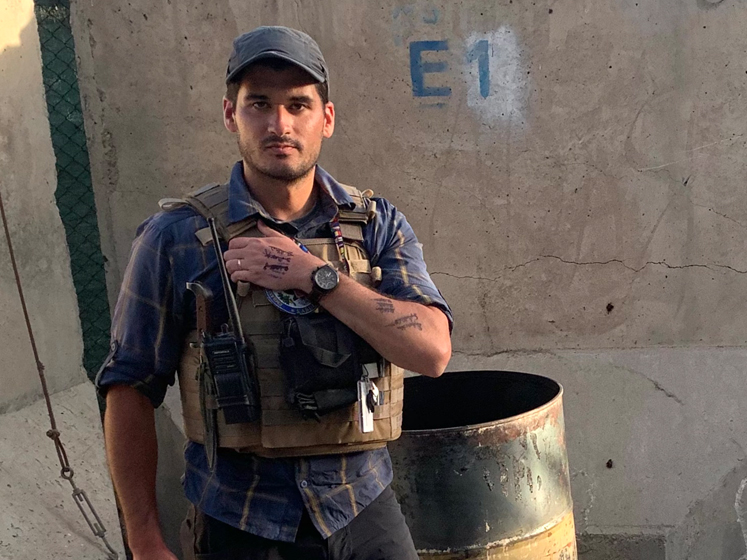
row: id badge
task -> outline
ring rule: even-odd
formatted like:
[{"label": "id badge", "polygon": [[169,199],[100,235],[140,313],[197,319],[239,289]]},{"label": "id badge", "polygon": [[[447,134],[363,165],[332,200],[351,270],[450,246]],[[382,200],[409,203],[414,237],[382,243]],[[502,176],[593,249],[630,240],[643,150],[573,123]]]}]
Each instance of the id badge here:
[{"label": "id badge", "polygon": [[369,403],[369,395],[373,384],[368,380],[361,380],[357,382],[358,404],[358,421],[359,427],[362,433],[369,433],[373,431],[374,425],[373,410]]}]

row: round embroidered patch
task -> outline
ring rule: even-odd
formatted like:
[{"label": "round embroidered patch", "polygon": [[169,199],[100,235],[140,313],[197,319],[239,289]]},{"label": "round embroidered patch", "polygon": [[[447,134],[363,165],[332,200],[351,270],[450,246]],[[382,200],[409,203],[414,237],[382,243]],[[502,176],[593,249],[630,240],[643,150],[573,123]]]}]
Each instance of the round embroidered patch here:
[{"label": "round embroidered patch", "polygon": [[304,315],[312,312],[316,309],[316,305],[308,301],[306,298],[292,290],[284,291],[276,291],[267,289],[265,292],[267,299],[280,310],[293,315]]}]

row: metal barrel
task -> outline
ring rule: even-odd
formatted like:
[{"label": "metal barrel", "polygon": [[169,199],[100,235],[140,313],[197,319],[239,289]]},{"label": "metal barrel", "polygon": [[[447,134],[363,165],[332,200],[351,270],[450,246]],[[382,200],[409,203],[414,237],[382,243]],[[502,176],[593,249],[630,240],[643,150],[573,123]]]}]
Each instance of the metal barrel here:
[{"label": "metal barrel", "polygon": [[561,386],[551,379],[531,374],[500,371],[449,372],[438,379],[412,377],[405,380],[403,431],[401,438],[389,445],[395,472],[393,484],[421,559],[440,560],[465,559],[494,560],[576,560],[577,556],[569,473],[565,441]]}]

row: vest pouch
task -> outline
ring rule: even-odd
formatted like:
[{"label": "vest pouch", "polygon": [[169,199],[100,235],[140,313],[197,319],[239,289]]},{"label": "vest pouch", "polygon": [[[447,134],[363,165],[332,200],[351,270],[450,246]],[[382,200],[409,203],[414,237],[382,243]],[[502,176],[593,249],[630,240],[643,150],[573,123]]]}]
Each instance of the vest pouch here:
[{"label": "vest pouch", "polygon": [[286,317],[283,322],[284,334],[280,343],[280,362],[285,376],[286,390],[286,401],[298,409],[307,417],[317,417],[350,406],[358,400],[356,384],[362,377],[361,355],[373,352],[372,348],[348,327],[328,313],[313,314]]}]

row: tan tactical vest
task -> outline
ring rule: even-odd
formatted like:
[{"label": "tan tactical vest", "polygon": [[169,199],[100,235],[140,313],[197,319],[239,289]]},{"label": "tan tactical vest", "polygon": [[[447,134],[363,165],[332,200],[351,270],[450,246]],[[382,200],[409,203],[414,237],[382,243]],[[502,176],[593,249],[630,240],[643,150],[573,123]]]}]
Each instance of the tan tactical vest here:
[{"label": "tan tactical vest", "polygon": [[[261,397],[261,421],[252,423],[226,424],[221,411],[217,413],[218,446],[268,457],[303,456],[343,453],[383,447],[387,442],[398,438],[401,432],[403,393],[403,369],[387,362],[373,381],[384,396],[384,404],[375,408],[373,433],[362,433],[357,422],[357,403],[348,408],[326,414],[318,420],[304,418],[299,411],[285,401],[284,374],[280,368],[279,347],[282,334],[281,311],[269,302],[262,289],[241,282],[238,288],[240,318],[246,339],[254,349],[256,369]],[[352,278],[365,286],[373,287],[381,280],[381,270],[372,267],[363,246],[362,228],[373,214],[375,203],[355,188],[343,185],[356,204],[356,209],[348,211],[341,210],[338,216]],[[196,344],[199,333],[192,331],[185,342],[178,372],[180,385],[185,431],[190,440],[204,444],[204,424],[199,398],[200,373],[207,364]],[[227,185],[207,185],[187,196],[185,200],[205,217],[214,217],[221,237],[227,240],[240,236],[259,237],[255,218],[231,224],[227,223],[228,199]],[[343,275],[344,267],[333,238],[299,239],[314,255],[330,263]],[[211,243],[209,229],[195,232],[204,245]],[[208,398],[206,406],[215,410],[215,401]]]}]

